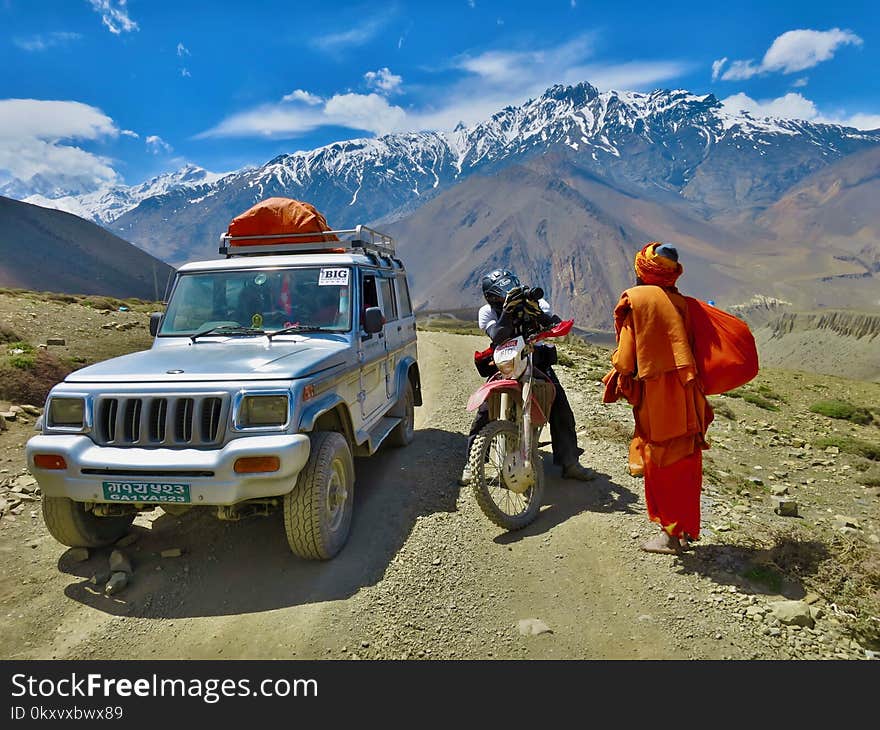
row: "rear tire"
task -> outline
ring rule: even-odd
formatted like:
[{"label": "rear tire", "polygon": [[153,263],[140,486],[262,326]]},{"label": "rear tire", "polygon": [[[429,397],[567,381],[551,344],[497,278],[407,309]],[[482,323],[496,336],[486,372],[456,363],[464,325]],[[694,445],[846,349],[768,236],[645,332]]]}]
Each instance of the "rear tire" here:
[{"label": "rear tire", "polygon": [[42,500],[42,512],[46,526],[50,534],[60,543],[72,547],[100,547],[113,543],[127,533],[134,518],[133,514],[109,517],[98,517],[85,509],[85,505],[65,497],[50,497],[44,496]]},{"label": "rear tire", "polygon": [[334,557],[344,546],[348,538],[352,519],[355,475],[352,455],[347,440],[339,432],[312,432],[309,459],[299,475],[292,491],[285,496],[283,505],[285,530],[291,551],[304,559],[326,560]]},{"label": "rear tire", "polygon": [[400,422],[387,437],[388,444],[395,447],[405,447],[414,441],[414,394],[411,381],[407,378],[404,394],[395,406],[389,412],[389,416],[401,418]]},{"label": "rear tire", "polygon": [[533,450],[532,463],[535,474],[535,484],[520,495],[505,489],[500,472],[487,475],[487,470],[493,470],[499,442],[509,448],[517,448],[519,433],[514,423],[506,420],[496,420],[487,424],[475,437],[469,457],[469,466],[471,474],[471,485],[477,502],[486,517],[496,525],[508,531],[520,530],[533,522],[540,512],[544,488],[543,464],[537,449]]}]

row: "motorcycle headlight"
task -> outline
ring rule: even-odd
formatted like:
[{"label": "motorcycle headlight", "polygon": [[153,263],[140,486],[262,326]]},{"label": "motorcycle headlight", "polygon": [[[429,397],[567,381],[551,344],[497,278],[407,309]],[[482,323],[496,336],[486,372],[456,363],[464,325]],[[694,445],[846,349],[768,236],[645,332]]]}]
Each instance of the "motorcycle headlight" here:
[{"label": "motorcycle headlight", "polygon": [[58,428],[76,430],[81,430],[85,428],[86,408],[85,399],[81,397],[51,397],[46,422],[48,428]]},{"label": "motorcycle headlight", "polygon": [[235,424],[240,428],[281,427],[287,424],[289,412],[289,399],[287,395],[248,395],[243,397],[239,406]]},{"label": "motorcycle headlight", "polygon": [[499,362],[495,362],[498,369],[501,374],[506,376],[510,376],[514,373],[515,369],[516,362],[515,358]]}]

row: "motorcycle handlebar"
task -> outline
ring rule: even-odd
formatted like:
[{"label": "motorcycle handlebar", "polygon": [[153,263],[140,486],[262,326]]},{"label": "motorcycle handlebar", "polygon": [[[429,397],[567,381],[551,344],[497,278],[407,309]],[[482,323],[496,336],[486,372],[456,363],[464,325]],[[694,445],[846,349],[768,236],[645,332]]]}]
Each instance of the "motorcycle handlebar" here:
[{"label": "motorcycle handlebar", "polygon": [[540,332],[529,338],[531,342],[535,342],[549,338],[562,337],[569,334],[573,326],[573,319],[563,321],[557,324],[553,327],[547,330]]}]

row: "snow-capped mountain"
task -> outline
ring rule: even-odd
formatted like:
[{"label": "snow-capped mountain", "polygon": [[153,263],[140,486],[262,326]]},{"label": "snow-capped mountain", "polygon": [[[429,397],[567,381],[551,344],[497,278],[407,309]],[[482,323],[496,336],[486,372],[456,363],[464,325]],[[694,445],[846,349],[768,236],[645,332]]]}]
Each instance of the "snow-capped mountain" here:
[{"label": "snow-capped mountain", "polygon": [[730,114],[713,95],[695,95],[683,90],[661,90],[649,94],[611,91],[601,93],[587,82],[573,86],[555,86],[521,106],[505,108],[471,128],[461,125],[451,132],[421,132],[339,142],[310,151],[282,155],[261,166],[218,176],[190,167],[131,188],[118,187],[90,195],[57,199],[28,198],[29,202],[66,209],[102,223],[115,233],[176,264],[187,258],[215,255],[217,238],[231,218],[266,196],[280,195],[307,200],[320,208],[332,226],[347,227],[356,223],[399,219],[472,174],[495,174],[504,167],[540,156],[563,160],[629,194],[652,199],[672,196],[697,206],[707,215],[768,207],[796,182],[847,154],[880,144],[880,131],[866,132],[839,126],[790,120],[754,118],[747,113]]},{"label": "snow-capped mountain", "polygon": [[173,191],[184,188],[196,191],[221,179],[224,175],[209,172],[195,165],[190,164],[177,171],[160,175],[136,186],[114,185],[79,195],[71,194],[53,196],[37,193],[30,193],[22,197],[23,201],[44,207],[59,209],[98,223],[107,224],[134,208],[146,199],[161,196]]}]

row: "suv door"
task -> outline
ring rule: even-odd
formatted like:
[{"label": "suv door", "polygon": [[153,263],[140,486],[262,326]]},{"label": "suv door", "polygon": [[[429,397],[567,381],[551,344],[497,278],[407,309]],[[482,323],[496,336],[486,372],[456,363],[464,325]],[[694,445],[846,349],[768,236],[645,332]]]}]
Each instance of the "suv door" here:
[{"label": "suv door", "polygon": [[363,329],[364,313],[368,307],[381,306],[377,270],[362,269],[359,291],[359,315],[360,400],[362,416],[365,422],[369,421],[388,404],[387,383],[387,355],[385,327],[381,332],[370,334]]},{"label": "suv door", "polygon": [[384,333],[387,356],[386,367],[386,396],[393,401],[396,397],[396,386],[395,379],[396,367],[401,355],[400,350],[401,342],[402,326],[399,320],[396,297],[394,289],[394,272],[381,272],[378,281],[381,306],[385,319]]},{"label": "suv door", "polygon": [[408,354],[416,359],[416,344],[417,332],[416,319],[412,307],[407,280],[406,271],[399,271],[395,278],[395,283],[398,317],[399,346],[401,351],[401,357]]}]

